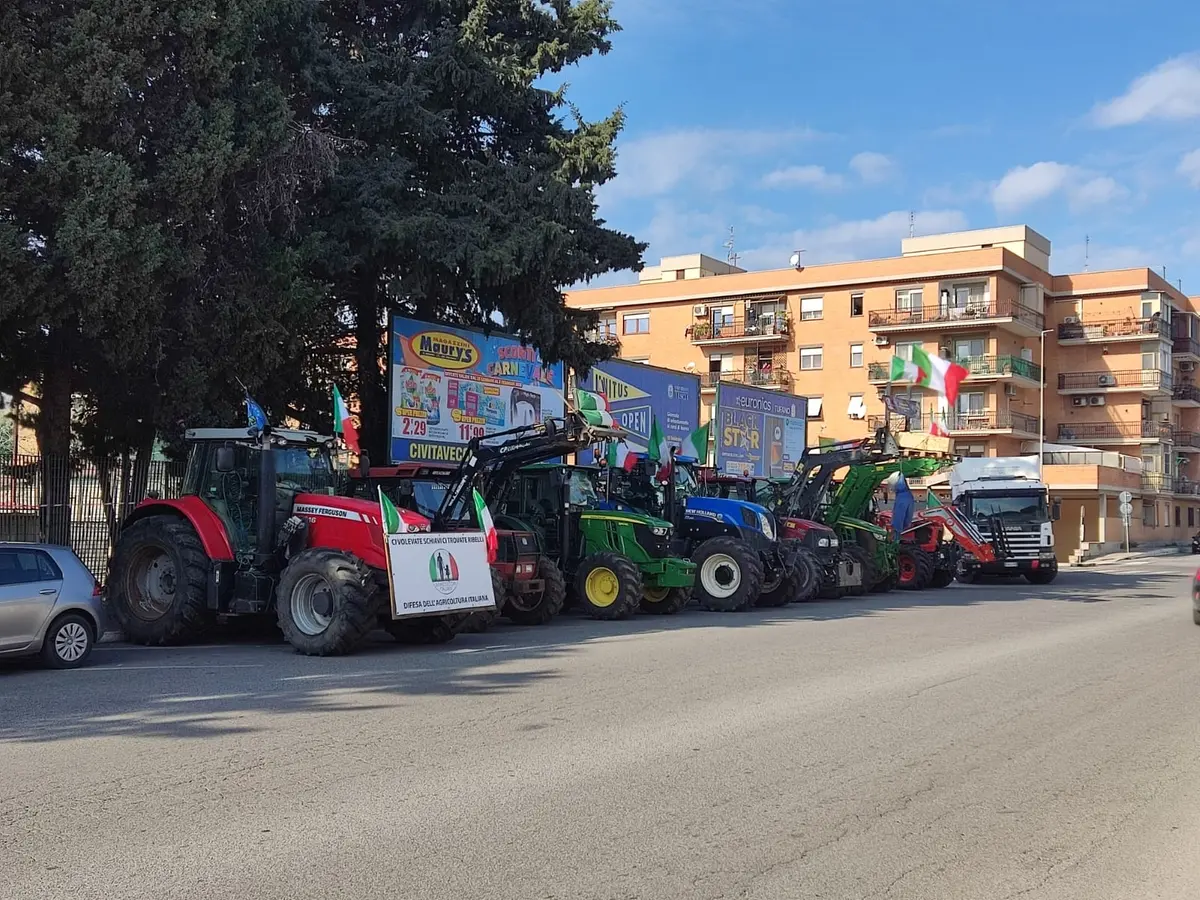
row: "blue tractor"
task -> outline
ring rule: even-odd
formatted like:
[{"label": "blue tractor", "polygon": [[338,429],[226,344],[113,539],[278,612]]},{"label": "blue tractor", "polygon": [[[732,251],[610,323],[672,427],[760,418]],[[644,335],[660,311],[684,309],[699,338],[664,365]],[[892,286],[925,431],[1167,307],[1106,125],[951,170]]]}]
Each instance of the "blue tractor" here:
[{"label": "blue tractor", "polygon": [[675,527],[674,554],[690,558],[698,566],[692,594],[702,608],[715,611],[739,611],[755,607],[777,607],[803,599],[809,577],[793,546],[780,542],[773,514],[762,505],[746,501],[704,496],[696,477],[696,460],[675,456],[670,477],[661,482],[656,476],[657,464],[644,458],[637,461],[630,472],[614,468],[608,473],[610,499],[670,521]]}]

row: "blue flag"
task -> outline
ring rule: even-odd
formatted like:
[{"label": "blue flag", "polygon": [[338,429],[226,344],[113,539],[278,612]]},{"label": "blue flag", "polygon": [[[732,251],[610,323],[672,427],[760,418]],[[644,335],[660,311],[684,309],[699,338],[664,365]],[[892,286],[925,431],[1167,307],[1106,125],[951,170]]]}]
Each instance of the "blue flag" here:
[{"label": "blue flag", "polygon": [[897,537],[911,526],[915,511],[915,499],[903,475],[901,473],[895,488],[895,499],[892,514],[892,524]]},{"label": "blue flag", "polygon": [[246,393],[245,400],[247,419],[247,427],[260,431],[266,430],[268,424],[266,415],[261,406]]}]

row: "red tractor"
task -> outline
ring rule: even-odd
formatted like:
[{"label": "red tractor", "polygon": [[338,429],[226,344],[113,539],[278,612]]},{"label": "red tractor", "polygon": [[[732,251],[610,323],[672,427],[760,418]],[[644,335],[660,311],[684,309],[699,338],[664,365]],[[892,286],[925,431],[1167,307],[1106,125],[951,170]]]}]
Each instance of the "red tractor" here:
[{"label": "red tractor", "polygon": [[[110,565],[108,595],[111,608],[129,640],[144,644],[176,644],[198,639],[219,619],[274,613],[285,638],[297,651],[311,656],[351,653],[372,630],[381,627],[403,642],[439,643],[452,638],[465,613],[392,620],[382,526],[378,501],[337,496],[338,475],[331,458],[332,438],[304,430],[192,429],[186,434],[191,450],[180,499],[145,499],[124,522]],[[430,520],[414,512],[400,509],[401,524],[410,532],[430,531]]]},{"label": "red tractor", "polygon": [[[562,610],[567,589],[562,573],[550,558],[543,554],[537,536],[529,531],[504,529],[505,517],[497,516],[498,553],[492,570],[497,576],[497,602],[499,613],[518,625],[540,625],[549,621]],[[372,467],[351,476],[348,493],[371,500],[381,488],[398,508],[410,510],[434,520],[458,471],[455,467],[405,462],[399,465]],[[487,612],[470,615],[463,630],[487,626]],[[471,521],[462,521],[460,527],[473,528]]]},{"label": "red tractor", "polygon": [[[929,587],[946,588],[954,579],[963,553],[969,553],[982,563],[993,563],[998,557],[996,549],[973,524],[954,508],[938,504],[915,511],[910,527],[899,536],[900,545],[920,548],[932,567],[928,579]],[[898,579],[900,588],[917,587],[923,573],[918,570],[921,564],[913,562],[916,557],[901,554]],[[886,510],[876,514],[876,523],[892,531],[892,510]],[[944,536],[948,531],[954,540],[947,541]]]}]

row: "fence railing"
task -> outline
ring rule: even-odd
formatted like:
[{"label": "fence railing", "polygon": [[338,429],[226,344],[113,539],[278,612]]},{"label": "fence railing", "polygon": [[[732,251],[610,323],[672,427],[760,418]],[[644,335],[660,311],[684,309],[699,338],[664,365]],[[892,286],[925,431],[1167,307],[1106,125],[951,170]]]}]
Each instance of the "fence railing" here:
[{"label": "fence railing", "polygon": [[1058,426],[1058,439],[1065,442],[1095,440],[1127,440],[1136,442],[1143,438],[1171,440],[1173,435],[1170,423],[1143,421],[1131,422],[1063,423]]},{"label": "fence railing", "polygon": [[1043,329],[1044,317],[1042,313],[1009,299],[981,299],[968,301],[965,306],[940,303],[920,306],[901,306],[895,309],[870,311],[869,316],[869,327],[913,326],[927,324],[971,324],[980,320],[997,319],[1014,319],[1032,328]]},{"label": "fence railing", "polygon": [[1059,390],[1068,390],[1085,391],[1121,388],[1161,390],[1169,390],[1172,385],[1171,375],[1155,370],[1128,370],[1115,372],[1101,371],[1063,373],[1059,375],[1058,384]]},{"label": "fence railing", "polygon": [[105,458],[22,456],[0,462],[0,541],[40,542],[69,545],[99,580],[105,579],[109,556],[122,519],[146,496],[177,497],[181,488],[184,464],[155,460],[139,460],[133,456]]},{"label": "fence railing", "polygon": [[1060,323],[1057,328],[1057,336],[1060,341],[1069,341],[1108,340],[1125,337],[1170,338],[1170,325],[1160,317],[1143,318],[1128,316],[1123,318],[1097,319]]}]

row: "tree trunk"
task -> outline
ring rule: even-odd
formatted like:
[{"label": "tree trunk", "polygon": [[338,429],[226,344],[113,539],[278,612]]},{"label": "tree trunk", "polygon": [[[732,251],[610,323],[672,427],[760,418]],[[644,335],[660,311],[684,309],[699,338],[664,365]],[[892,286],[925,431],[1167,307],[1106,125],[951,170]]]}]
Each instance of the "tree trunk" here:
[{"label": "tree trunk", "polygon": [[70,546],[71,530],[70,454],[71,444],[72,380],[72,358],[70,352],[70,336],[66,327],[52,328],[47,338],[47,352],[42,381],[42,399],[38,425],[39,441],[44,463],[42,507],[44,532],[48,542]]},{"label": "tree trunk", "polygon": [[354,302],[356,329],[355,361],[358,377],[360,412],[360,437],[362,446],[373,460],[386,460],[390,458],[390,411],[387,404],[387,383],[385,373],[391,369],[380,366],[382,329],[381,324],[384,312],[381,306],[382,295],[378,278],[371,272],[356,281]]}]

